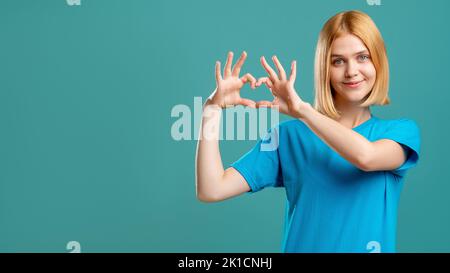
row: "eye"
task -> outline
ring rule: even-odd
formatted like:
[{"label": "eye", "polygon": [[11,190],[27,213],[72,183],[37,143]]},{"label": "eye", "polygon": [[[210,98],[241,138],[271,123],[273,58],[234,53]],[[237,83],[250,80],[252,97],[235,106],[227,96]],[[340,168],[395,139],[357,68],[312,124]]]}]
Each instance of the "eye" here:
[{"label": "eye", "polygon": [[362,55],[358,56],[358,59],[361,61],[365,61],[370,59],[370,56],[368,55]]},{"label": "eye", "polygon": [[335,59],[331,62],[335,65],[339,65],[343,63],[343,60],[339,58]]}]

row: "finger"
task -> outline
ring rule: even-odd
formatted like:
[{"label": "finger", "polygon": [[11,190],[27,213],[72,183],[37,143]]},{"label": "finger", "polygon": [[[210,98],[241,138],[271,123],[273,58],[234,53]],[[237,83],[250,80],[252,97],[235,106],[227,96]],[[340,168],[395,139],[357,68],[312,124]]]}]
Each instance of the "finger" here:
[{"label": "finger", "polygon": [[261,63],[264,68],[269,75],[272,80],[278,80],[278,75],[277,77],[276,73],[270,66],[265,59],[263,55],[261,58]]},{"label": "finger", "polygon": [[239,104],[250,107],[254,108],[256,107],[256,103],[253,100],[241,98],[239,102]]},{"label": "finger", "polygon": [[258,87],[262,84],[264,83],[268,88],[272,88],[273,86],[273,84],[271,80],[267,77],[262,77],[257,80],[256,85]]},{"label": "finger", "polygon": [[235,65],[232,72],[232,76],[238,77],[242,66],[245,61],[247,54],[244,50],[239,59]]},{"label": "finger", "polygon": [[261,84],[265,83],[265,81],[269,78],[267,77],[262,77],[258,79],[256,83],[256,86],[260,86]]},{"label": "finger", "polygon": [[225,78],[230,76],[231,74],[231,69],[233,57],[233,52],[230,51],[228,54],[226,64],[225,63],[224,76]]},{"label": "finger", "polygon": [[291,65],[291,73],[289,79],[289,81],[291,81],[295,82],[296,78],[296,61],[294,60]]},{"label": "finger", "polygon": [[272,95],[272,96],[276,97],[276,95],[273,90],[273,83],[269,80],[271,79],[266,79],[268,80],[264,82],[264,83],[269,90]]},{"label": "finger", "polygon": [[268,101],[258,101],[256,104],[257,109],[258,108],[263,107],[272,107],[272,102]]},{"label": "finger", "polygon": [[246,74],[240,78],[243,83],[250,82],[251,88],[254,89],[256,88],[256,79],[249,73]]},{"label": "finger", "polygon": [[221,72],[220,71],[220,67],[221,65],[219,61],[216,61],[215,70],[215,75],[217,83],[221,80],[222,80]]},{"label": "finger", "polygon": [[272,59],[276,66],[280,76],[280,80],[286,80],[286,75],[285,71],[280,62],[276,56],[273,56]]},{"label": "finger", "polygon": [[258,79],[256,83],[256,86],[259,86],[263,83],[269,78],[267,77],[262,77]]}]

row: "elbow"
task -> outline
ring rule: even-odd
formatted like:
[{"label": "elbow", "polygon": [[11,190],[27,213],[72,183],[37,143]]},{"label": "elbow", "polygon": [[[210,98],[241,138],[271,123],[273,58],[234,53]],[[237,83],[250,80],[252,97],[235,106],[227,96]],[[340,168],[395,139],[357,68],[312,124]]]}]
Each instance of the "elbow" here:
[{"label": "elbow", "polygon": [[373,170],[371,162],[371,159],[369,155],[368,155],[360,157],[357,161],[356,166],[356,167],[363,171],[368,172],[372,171]]},{"label": "elbow", "polygon": [[358,168],[363,171],[368,172],[372,171],[372,170],[368,165],[364,164],[359,164]]},{"label": "elbow", "polygon": [[199,184],[197,180],[196,195],[197,199],[202,202],[205,203],[212,203],[216,202],[221,201],[217,193],[205,190],[204,188],[198,186]]},{"label": "elbow", "polygon": [[212,194],[206,194],[201,192],[197,192],[197,198],[200,202],[207,203],[212,203],[220,201],[220,199],[216,196]]},{"label": "elbow", "polygon": [[359,152],[354,161],[354,165],[359,169],[363,171],[368,172],[373,171],[373,161],[375,150],[374,152],[374,147],[372,143],[368,143],[370,144],[362,149],[357,149],[360,151]]},{"label": "elbow", "polygon": [[200,202],[205,203],[212,203],[217,202],[214,199],[208,196],[202,195],[197,195],[197,198]]}]

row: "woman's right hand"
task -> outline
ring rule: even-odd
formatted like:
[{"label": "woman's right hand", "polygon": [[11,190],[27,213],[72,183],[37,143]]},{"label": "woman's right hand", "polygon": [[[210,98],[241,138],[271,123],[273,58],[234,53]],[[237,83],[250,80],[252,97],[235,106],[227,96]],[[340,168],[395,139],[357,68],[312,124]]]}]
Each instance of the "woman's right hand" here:
[{"label": "woman's right hand", "polygon": [[232,106],[241,105],[255,108],[256,104],[255,101],[247,99],[241,98],[240,94],[240,90],[248,81],[250,84],[252,89],[255,89],[256,80],[249,72],[240,78],[239,76],[241,68],[248,54],[244,51],[241,55],[235,66],[231,70],[233,57],[233,52],[229,52],[228,55],[224,70],[224,76],[221,75],[221,65],[219,61],[217,61],[215,66],[216,84],[216,88],[208,99],[210,104],[217,105],[223,109]]}]

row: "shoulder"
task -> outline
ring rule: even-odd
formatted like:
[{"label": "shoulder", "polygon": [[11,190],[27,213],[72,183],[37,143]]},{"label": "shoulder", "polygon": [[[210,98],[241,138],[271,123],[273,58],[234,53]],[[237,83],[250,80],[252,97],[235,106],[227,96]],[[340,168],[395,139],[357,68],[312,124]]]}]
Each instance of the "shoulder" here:
[{"label": "shoulder", "polygon": [[285,121],[281,122],[278,126],[279,127],[279,131],[280,145],[284,147],[288,147],[290,148],[297,147],[297,145],[302,145],[307,148],[315,143],[322,143],[323,141],[310,129],[306,123],[298,119],[292,119]]},{"label": "shoulder", "polygon": [[390,139],[402,144],[410,147],[419,152],[421,140],[420,131],[418,124],[414,120],[407,118],[400,118],[398,119],[392,119],[386,120],[378,119],[373,129],[376,131],[375,135],[376,135],[375,139]]},{"label": "shoulder", "polygon": [[297,119],[290,119],[292,120],[288,120],[281,122],[276,126],[279,131],[281,137],[296,136],[304,138],[310,136],[310,134],[313,134],[309,127],[302,121]]},{"label": "shoulder", "polygon": [[302,121],[297,119],[292,119],[290,120],[284,121],[279,124],[278,126],[281,132],[282,131],[286,131],[301,130],[306,130],[310,128]]},{"label": "shoulder", "polygon": [[375,124],[380,130],[385,132],[394,130],[395,131],[403,131],[405,130],[411,132],[416,132],[418,133],[420,131],[417,122],[412,119],[408,118],[388,119],[384,119],[376,118],[376,120]]},{"label": "shoulder", "polygon": [[303,122],[299,120],[295,119],[283,121],[272,127],[267,131],[265,135],[261,140],[264,142],[272,141],[275,136],[279,141],[280,144],[287,145],[292,142],[293,139],[305,141],[303,140],[310,140],[314,135],[307,125]]}]

